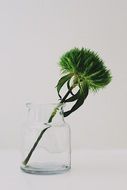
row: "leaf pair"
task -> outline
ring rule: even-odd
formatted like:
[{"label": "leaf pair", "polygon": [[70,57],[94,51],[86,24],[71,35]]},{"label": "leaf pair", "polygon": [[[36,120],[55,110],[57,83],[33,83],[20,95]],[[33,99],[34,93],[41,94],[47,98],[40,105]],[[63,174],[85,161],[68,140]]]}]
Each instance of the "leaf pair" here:
[{"label": "leaf pair", "polygon": [[[64,76],[58,81],[57,87],[56,85],[57,89],[57,92],[60,98],[61,100],[62,98],[60,94],[60,91],[61,89],[67,81],[71,81],[69,80],[71,79],[73,75],[72,74],[68,74]],[[68,87],[69,89],[69,86]]]},{"label": "leaf pair", "polygon": [[82,84],[79,89],[77,93],[73,95],[69,98],[66,100],[64,101],[67,102],[71,102],[76,101],[72,108],[68,111],[64,112],[64,117],[66,117],[79,108],[84,102],[88,95],[88,93],[89,91],[87,86],[83,84]]},{"label": "leaf pair", "polygon": [[[61,100],[61,102],[67,103],[65,102],[71,102],[76,101],[72,108],[69,110],[65,112],[64,113],[64,117],[66,117],[79,108],[84,102],[84,101],[88,95],[88,87],[85,82],[77,83],[77,84],[79,88],[78,92],[75,94],[73,94],[72,89],[72,87],[70,85],[70,81],[73,75],[71,74],[70,74],[63,76],[58,82],[57,87],[56,85],[57,89],[57,91],[59,96]],[[61,88],[66,84],[67,85],[68,91],[63,98],[61,97],[60,92]],[[70,93],[71,95],[71,97],[67,98]]]}]

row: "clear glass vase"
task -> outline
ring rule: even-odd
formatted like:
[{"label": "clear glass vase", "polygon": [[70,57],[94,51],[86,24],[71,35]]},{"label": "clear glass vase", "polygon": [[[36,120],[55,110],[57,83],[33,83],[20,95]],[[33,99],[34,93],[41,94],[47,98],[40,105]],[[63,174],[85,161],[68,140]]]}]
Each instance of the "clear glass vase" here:
[{"label": "clear glass vase", "polygon": [[33,104],[30,103],[26,104],[28,111],[28,116],[23,129],[22,152],[22,160],[21,169],[26,172],[28,173],[41,174],[53,174],[62,173],[68,171],[71,167],[71,148],[70,129],[67,123],[65,123],[63,115],[63,104]]}]

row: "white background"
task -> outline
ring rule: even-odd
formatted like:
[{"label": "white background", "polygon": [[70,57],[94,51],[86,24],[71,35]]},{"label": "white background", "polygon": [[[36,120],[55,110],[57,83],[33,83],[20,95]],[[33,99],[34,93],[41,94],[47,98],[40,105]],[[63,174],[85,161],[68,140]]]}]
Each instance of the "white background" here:
[{"label": "white background", "polygon": [[127,148],[127,127],[126,123],[127,91],[127,52],[127,0],[49,0],[0,0],[0,148],[19,148],[20,130],[26,115],[25,102],[56,102],[58,97],[56,91],[55,86],[60,76],[60,71],[58,65],[59,58],[65,51],[75,47],[87,47],[92,49],[99,53],[104,60],[107,66],[112,71],[113,79],[111,84],[96,94],[90,94],[85,103],[77,112],[66,119],[70,125],[72,130],[72,148],[100,149]]}]

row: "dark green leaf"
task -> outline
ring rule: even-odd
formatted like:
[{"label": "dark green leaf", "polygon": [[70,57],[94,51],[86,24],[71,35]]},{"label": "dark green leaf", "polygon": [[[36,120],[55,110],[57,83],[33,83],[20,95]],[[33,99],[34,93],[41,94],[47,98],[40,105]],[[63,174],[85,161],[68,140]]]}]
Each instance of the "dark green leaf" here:
[{"label": "dark green leaf", "polygon": [[80,95],[80,90],[75,94],[74,94],[69,98],[64,101],[66,102],[72,102],[78,99]]},{"label": "dark green leaf", "polygon": [[84,101],[88,95],[88,87],[84,86],[83,85],[81,90],[80,88],[80,95],[73,107],[68,111],[64,112],[64,117],[66,117],[79,108],[84,102]]},{"label": "dark green leaf", "polygon": [[71,79],[67,81],[67,87],[70,92],[70,94],[74,95],[71,89],[70,85],[70,81]]},{"label": "dark green leaf", "polygon": [[64,76],[58,81],[56,88],[57,86],[57,91],[60,98],[61,98],[60,91],[63,85],[70,79],[71,79],[72,75],[73,74],[68,74]]}]

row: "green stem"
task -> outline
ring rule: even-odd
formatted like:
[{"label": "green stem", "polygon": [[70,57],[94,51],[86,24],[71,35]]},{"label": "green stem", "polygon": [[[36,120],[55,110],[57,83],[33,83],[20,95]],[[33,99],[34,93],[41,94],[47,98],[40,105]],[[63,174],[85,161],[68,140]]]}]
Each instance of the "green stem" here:
[{"label": "green stem", "polygon": [[60,102],[60,104],[55,108],[54,109],[48,121],[48,123],[51,123],[53,118],[56,114],[58,110],[60,105],[65,102],[66,99],[74,87],[72,86],[65,95]]},{"label": "green stem", "polygon": [[[24,166],[25,164],[26,166],[29,161],[34,151],[42,137],[45,132],[45,131],[49,128],[51,127],[47,127],[47,128],[43,129],[39,135],[37,139],[31,149],[27,156],[23,162]],[[67,98],[71,91],[75,86],[74,84],[68,91],[65,95],[60,102],[60,104],[57,104],[59,105],[55,108],[54,109],[48,121],[49,124],[50,122],[51,124],[52,120],[56,114],[58,110],[60,105],[65,102],[66,98]]]},{"label": "green stem", "polygon": [[44,133],[49,127],[48,127],[44,129],[43,129],[35,142],[29,153],[23,162],[23,163],[25,166],[28,162],[32,154],[39,142],[41,138]]}]

